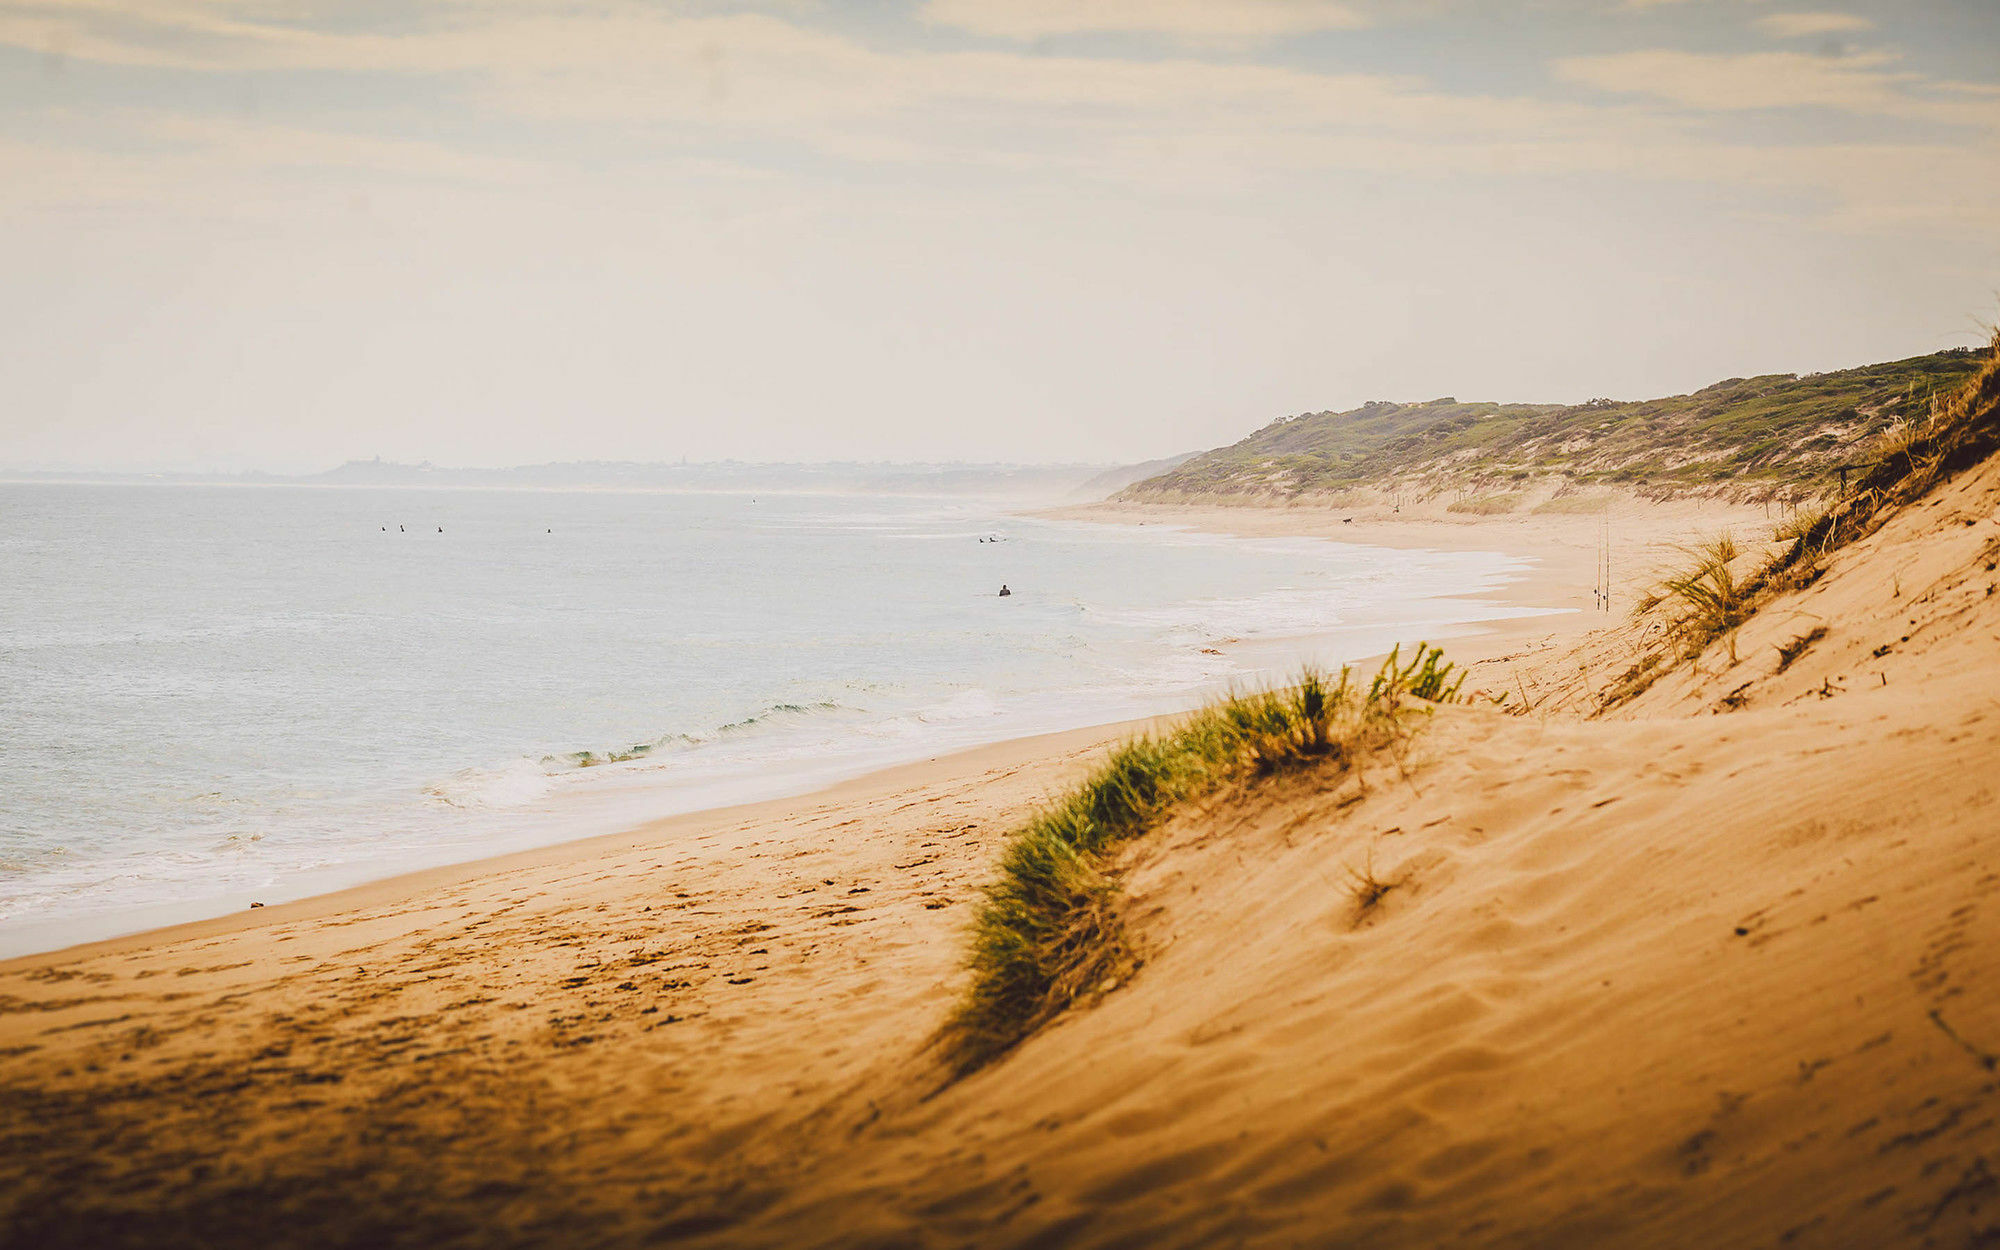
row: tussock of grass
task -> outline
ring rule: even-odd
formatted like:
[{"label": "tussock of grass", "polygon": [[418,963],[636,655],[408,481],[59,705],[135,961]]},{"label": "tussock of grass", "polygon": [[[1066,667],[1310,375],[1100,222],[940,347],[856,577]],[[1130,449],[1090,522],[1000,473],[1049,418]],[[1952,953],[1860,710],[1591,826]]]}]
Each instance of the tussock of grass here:
[{"label": "tussock of grass", "polygon": [[1137,964],[1115,906],[1118,889],[1111,861],[1117,849],[1152,829],[1175,806],[1254,778],[1316,765],[1350,768],[1365,755],[1393,744],[1408,732],[1406,695],[1436,703],[1455,699],[1462,678],[1436,649],[1422,644],[1407,663],[1394,651],[1365,692],[1353,685],[1345,668],[1335,679],[1308,668],[1293,687],[1239,695],[1210,704],[1168,733],[1129,740],[1073,791],[1051,802],[1016,832],[974,916],[968,961],[973,982],[939,1039],[948,1062],[961,1073],[973,1070],[1013,1046],[1080,997],[1123,977]]},{"label": "tussock of grass", "polygon": [[1400,644],[1394,648],[1370,686],[1369,698],[1371,702],[1392,698],[1400,691],[1429,702],[1438,703],[1456,702],[1466,674],[1462,669],[1455,680],[1450,677],[1456,665],[1443,660],[1443,650],[1420,643],[1412,660],[1406,665],[1399,664]]},{"label": "tussock of grass", "polygon": [[1686,660],[1698,655],[1711,643],[1737,628],[1752,611],[1745,587],[1738,582],[1732,568],[1740,553],[1732,537],[1726,533],[1704,544],[1681,548],[1691,562],[1639,599],[1634,609],[1634,617],[1645,617],[1666,605],[1674,609],[1659,637],[1664,645],[1647,651],[1600,696],[1599,711],[1609,710],[1642,694],[1673,668],[1669,660]]},{"label": "tussock of grass", "polygon": [[1732,538],[1726,533],[1708,543],[1685,549],[1692,558],[1690,567],[1662,581],[1659,593],[1662,600],[1674,603],[1677,612],[1668,625],[1668,637],[1683,657],[1698,654],[1716,639],[1736,628],[1749,614],[1744,589],[1737,581],[1731,567],[1740,553]]}]

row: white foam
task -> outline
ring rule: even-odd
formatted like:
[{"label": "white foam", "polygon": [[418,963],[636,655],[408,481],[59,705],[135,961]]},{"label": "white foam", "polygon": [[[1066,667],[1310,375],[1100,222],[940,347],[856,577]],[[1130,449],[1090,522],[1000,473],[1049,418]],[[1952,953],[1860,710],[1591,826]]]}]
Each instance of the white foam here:
[{"label": "white foam", "polygon": [[495,769],[473,768],[463,770],[426,788],[426,793],[442,803],[459,808],[517,808],[549,796],[554,788],[553,778],[535,761],[520,758]]}]

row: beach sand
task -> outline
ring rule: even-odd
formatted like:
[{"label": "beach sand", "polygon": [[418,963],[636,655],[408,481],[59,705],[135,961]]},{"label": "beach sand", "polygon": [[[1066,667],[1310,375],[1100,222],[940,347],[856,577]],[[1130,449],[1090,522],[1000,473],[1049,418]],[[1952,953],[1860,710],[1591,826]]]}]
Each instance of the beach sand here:
[{"label": "beach sand", "polygon": [[1219,504],[1134,504],[1110,502],[1050,509],[1038,514],[1052,518],[1133,525],[1165,525],[1252,538],[1315,537],[1399,550],[1494,551],[1528,557],[1534,562],[1492,599],[1502,605],[1556,610],[1549,615],[1512,617],[1482,622],[1478,635],[1453,641],[1450,651],[1455,660],[1479,660],[1508,652],[1516,639],[1568,639],[1608,623],[1592,590],[1599,584],[1598,561],[1608,539],[1611,558],[1612,614],[1623,613],[1682,557],[1682,548],[1725,533],[1756,540],[1768,535],[1786,514],[1777,508],[1710,500],[1651,501],[1623,493],[1607,500],[1603,510],[1481,517],[1449,513],[1442,505],[1411,505],[1398,513],[1380,505],[1351,508],[1230,506]]},{"label": "beach sand", "polygon": [[[0,1216],[8,1245],[1213,1245],[1969,1245],[2000,1233],[2000,898],[2000,617],[1989,571],[2000,546],[2000,473],[1989,466],[1858,546],[1746,641],[1741,662],[1664,683],[1623,720],[1443,708],[1402,757],[1371,768],[1364,798],[1307,772],[1185,810],[1130,852],[1125,908],[1147,962],[1131,980],[968,1079],[948,1083],[928,1042],[957,995],[968,904],[1013,823],[1080,774],[1127,725],[1024,740],[892,770],[806,797],[669,820],[622,834],[0,965]],[[1533,553],[1543,564],[1504,596],[1531,606],[1589,607],[1599,521],[1589,516],[1371,522],[1289,510],[1092,509],[1108,519]],[[1620,623],[1582,612],[1523,621],[1452,649],[1534,692],[1600,688],[1631,650]],[[1627,600],[1681,538],[1759,522],[1747,512],[1633,510],[1617,596]],[[1781,672],[1770,653],[1812,616],[1832,633]],[[1376,907],[1356,902],[1354,872],[1394,884]]]}]

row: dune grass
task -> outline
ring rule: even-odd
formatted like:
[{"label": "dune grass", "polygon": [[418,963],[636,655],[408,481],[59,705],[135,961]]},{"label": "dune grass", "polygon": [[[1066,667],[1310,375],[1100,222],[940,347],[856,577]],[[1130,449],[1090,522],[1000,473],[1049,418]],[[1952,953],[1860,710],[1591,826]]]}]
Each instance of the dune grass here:
[{"label": "dune grass", "polygon": [[1137,966],[1116,907],[1118,884],[1113,859],[1119,848],[1150,831],[1176,806],[1258,778],[1312,766],[1350,769],[1365,755],[1395,744],[1410,731],[1411,698],[1435,703],[1455,700],[1464,677],[1434,648],[1421,644],[1410,661],[1393,652],[1364,692],[1344,668],[1335,678],[1309,667],[1292,687],[1235,695],[1207,705],[1167,733],[1137,737],[1117,748],[1079,787],[1047,804],[1018,829],[1002,855],[998,878],[985,887],[973,921],[968,959],[972,984],[939,1038],[947,1062],[960,1074],[975,1069],[1011,1047],[1081,997],[1107,988]]},{"label": "dune grass", "polygon": [[1890,509],[1915,501],[1954,475],[2000,450],[2000,331],[1996,331],[1986,361],[1960,389],[1932,403],[1926,415],[1890,430],[1877,441],[1852,492],[1779,535],[1791,545],[1774,558],[1767,571],[1774,579],[1796,566],[1815,564],[1833,550],[1871,533]]},{"label": "dune grass", "polygon": [[1658,597],[1675,605],[1677,611],[1668,624],[1668,636],[1683,657],[1697,655],[1711,643],[1737,627],[1747,616],[1748,606],[1745,591],[1731,569],[1740,552],[1731,535],[1723,534],[1707,543],[1683,549],[1691,558],[1690,566],[1662,581]]},{"label": "dune grass", "polygon": [[1830,510],[1830,505],[1823,502],[1797,509],[1774,529],[1772,536],[1773,541],[1782,543],[1793,542],[1810,533],[1824,520]]},{"label": "dune grass", "polygon": [[[1722,540],[1693,550],[1694,562],[1636,605],[1641,617],[1670,602],[1679,606],[1663,633],[1677,661],[1694,658],[1719,638],[1732,632],[1773,597],[1811,585],[1823,572],[1831,553],[1874,532],[1895,509],[1914,503],[1956,474],[2000,452],[2000,334],[1997,330],[1985,360],[1957,391],[1930,404],[1927,414],[1886,431],[1872,447],[1862,475],[1849,493],[1791,516],[1773,533],[1778,552],[1739,582],[1731,569],[1735,546]],[[1640,695],[1671,668],[1657,651],[1644,655],[1601,699],[1599,710],[1606,711]],[[1777,648],[1781,672],[1826,634],[1822,628]]]}]

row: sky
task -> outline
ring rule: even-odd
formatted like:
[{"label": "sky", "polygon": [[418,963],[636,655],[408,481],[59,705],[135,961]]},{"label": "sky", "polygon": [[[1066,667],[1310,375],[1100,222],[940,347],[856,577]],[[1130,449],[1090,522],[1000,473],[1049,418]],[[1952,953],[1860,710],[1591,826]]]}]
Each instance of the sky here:
[{"label": "sky", "polygon": [[1565,402],[1678,394],[1729,376],[1825,370],[1978,343],[2000,308],[2000,3],[1977,0],[901,0],[774,0],[766,5],[605,0],[0,0],[0,468],[302,472],[366,457],[472,466],[600,459],[1131,461],[1225,444],[1277,417],[1388,398]]}]

